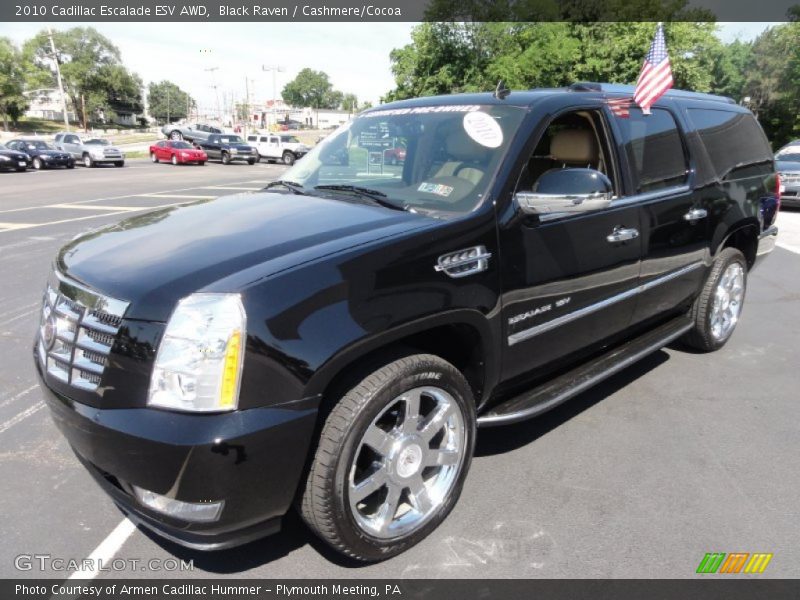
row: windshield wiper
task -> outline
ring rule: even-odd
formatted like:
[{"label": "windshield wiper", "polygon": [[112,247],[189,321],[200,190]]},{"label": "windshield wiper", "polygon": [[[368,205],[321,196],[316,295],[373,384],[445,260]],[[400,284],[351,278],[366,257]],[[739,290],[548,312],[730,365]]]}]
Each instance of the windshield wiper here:
[{"label": "windshield wiper", "polygon": [[318,185],[313,189],[320,190],[350,192],[367,199],[378,205],[394,210],[409,211],[408,205],[402,204],[397,204],[388,200],[388,195],[381,191],[353,185]]},{"label": "windshield wiper", "polygon": [[274,187],[282,186],[290,190],[292,193],[301,195],[304,194],[303,189],[303,185],[292,181],[284,180],[278,180],[271,182],[265,186],[264,190]]}]

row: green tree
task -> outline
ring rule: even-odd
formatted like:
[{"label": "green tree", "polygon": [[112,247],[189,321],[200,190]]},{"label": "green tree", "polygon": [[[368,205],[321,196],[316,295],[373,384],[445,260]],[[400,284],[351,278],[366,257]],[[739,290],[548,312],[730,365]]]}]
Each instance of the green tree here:
[{"label": "green tree", "polygon": [[188,118],[191,111],[195,106],[194,100],[177,85],[169,81],[164,80],[159,83],[151,82],[148,87],[149,114],[161,123],[172,122],[182,119]]},{"label": "green tree", "polygon": [[[83,99],[87,113],[91,115],[101,111],[112,118],[118,110],[137,112],[142,109],[141,81],[137,76],[128,72],[122,64],[119,49],[107,38],[91,27],[77,27],[67,30],[53,32],[53,36],[58,54],[55,58],[59,63],[65,90],[76,114],[81,114]],[[50,42],[46,31],[42,31],[24,44],[23,53],[32,63],[28,79],[41,80],[54,69]]]},{"label": "green tree", "polygon": [[343,94],[334,90],[327,74],[321,71],[316,71],[309,68],[303,68],[294,79],[285,85],[281,93],[283,100],[290,105],[300,107],[309,107],[317,109],[329,109],[338,108],[342,102]]},{"label": "green tree", "polygon": [[9,38],[0,38],[0,112],[3,116],[3,123],[5,131],[9,131],[9,119],[15,123],[27,107],[27,100],[23,94],[24,88],[24,74],[21,53]]}]

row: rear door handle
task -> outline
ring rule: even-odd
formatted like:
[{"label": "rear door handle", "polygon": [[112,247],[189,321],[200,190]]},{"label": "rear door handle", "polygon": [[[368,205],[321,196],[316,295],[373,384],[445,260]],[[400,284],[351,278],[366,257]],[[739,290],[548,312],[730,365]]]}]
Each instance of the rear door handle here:
[{"label": "rear door handle", "polygon": [[683,215],[684,220],[691,222],[699,220],[706,217],[708,213],[706,209],[702,208],[693,208]]},{"label": "rear door handle", "polygon": [[630,228],[616,227],[611,234],[608,235],[606,239],[610,243],[617,243],[638,238],[639,234],[638,230],[634,228]]}]

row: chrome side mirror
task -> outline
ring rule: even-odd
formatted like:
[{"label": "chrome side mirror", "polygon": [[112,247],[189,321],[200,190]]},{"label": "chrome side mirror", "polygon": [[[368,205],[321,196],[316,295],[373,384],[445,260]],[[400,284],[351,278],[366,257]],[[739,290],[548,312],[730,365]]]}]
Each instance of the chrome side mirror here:
[{"label": "chrome side mirror", "polygon": [[514,198],[523,213],[531,215],[537,215],[551,213],[575,213],[601,210],[609,207],[613,198],[613,184],[605,175],[593,169],[577,168],[550,170],[541,176],[531,192],[518,192]]}]

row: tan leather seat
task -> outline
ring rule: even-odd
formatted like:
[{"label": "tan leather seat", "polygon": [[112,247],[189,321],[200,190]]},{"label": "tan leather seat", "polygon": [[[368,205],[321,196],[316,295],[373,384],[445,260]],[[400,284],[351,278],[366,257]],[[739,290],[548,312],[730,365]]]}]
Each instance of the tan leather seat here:
[{"label": "tan leather seat", "polygon": [[445,141],[445,150],[449,159],[435,172],[434,177],[443,177],[454,176],[466,180],[476,186],[485,174],[485,163],[488,153],[487,149],[479,145],[466,134],[463,130],[459,128],[448,135]]},{"label": "tan leather seat", "polygon": [[550,151],[551,159],[557,163],[561,163],[560,167],[585,167],[597,169],[600,158],[596,137],[592,131],[584,129],[566,129],[555,134],[550,143]]}]

